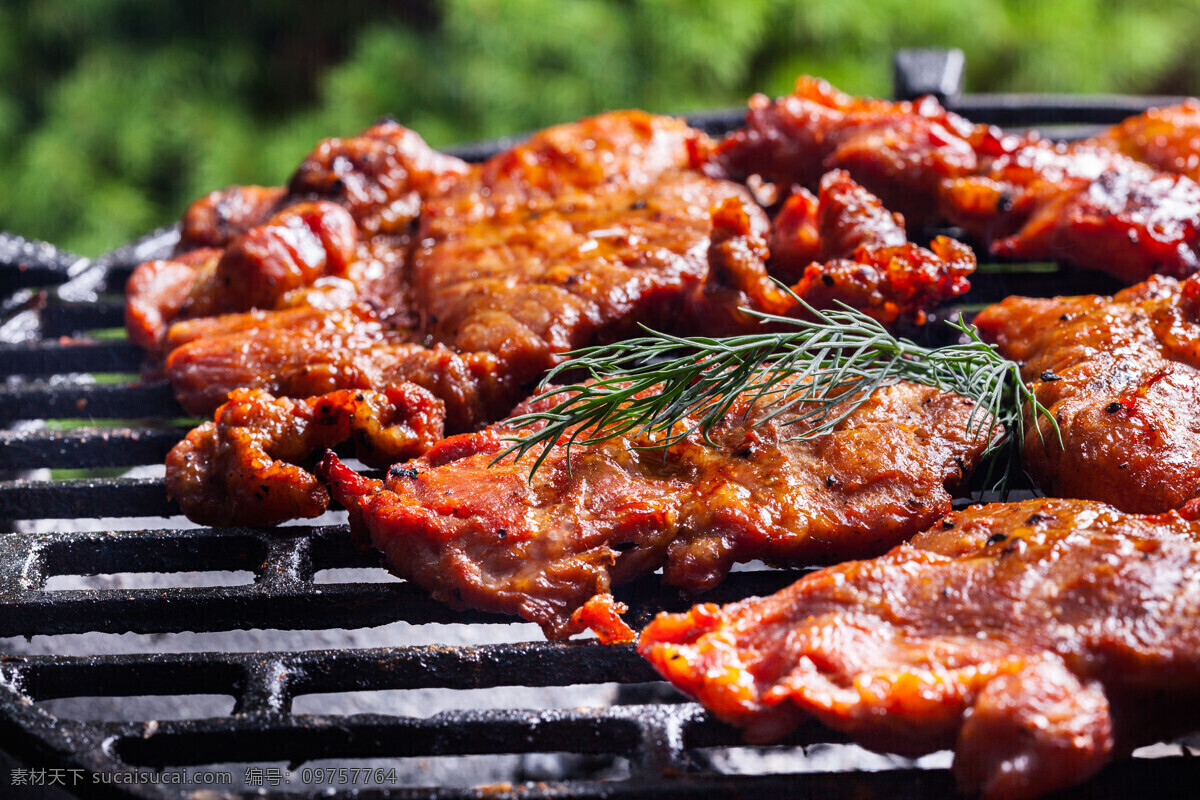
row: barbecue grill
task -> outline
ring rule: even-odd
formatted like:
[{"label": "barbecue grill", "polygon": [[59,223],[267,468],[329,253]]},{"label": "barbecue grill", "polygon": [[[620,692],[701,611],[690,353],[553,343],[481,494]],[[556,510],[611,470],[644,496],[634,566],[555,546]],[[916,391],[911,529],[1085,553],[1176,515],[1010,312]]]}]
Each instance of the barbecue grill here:
[{"label": "barbecue grill", "polygon": [[[150,798],[313,797],[347,792],[363,798],[734,796],[902,798],[953,797],[955,789],[943,754],[917,762],[865,754],[813,722],[776,747],[746,748],[737,733],[667,687],[629,646],[543,642],[535,627],[484,613],[451,611],[412,585],[386,576],[376,555],[354,551],[340,517],[270,530],[197,528],[185,522],[166,496],[158,464],[189,427],[166,382],[137,380],[142,354],[121,333],[124,282],[137,262],[169,253],[178,232],[166,228],[92,262],[12,235],[0,243],[0,522],[0,638],[0,706],[0,746],[19,761],[0,762],[0,785],[12,794],[49,788],[86,797]],[[1079,136],[1172,98],[960,95],[961,53],[909,50],[896,58],[896,94],[905,97],[930,92],[973,120]],[[1065,796],[1124,797],[1155,787],[1159,796],[1190,796],[1200,770],[1185,748],[1164,745],[1149,757],[1124,760]],[[1048,294],[1111,290],[1109,278],[1039,265],[983,264],[961,310],[1016,292]],[[691,603],[651,577],[618,592],[636,628],[661,609],[682,610]],[[760,568],[736,572],[705,598],[721,602],[783,588],[802,572]],[[692,122],[717,135],[741,123],[741,110],[696,116]],[[482,158],[505,142],[460,149],[463,156]]]}]

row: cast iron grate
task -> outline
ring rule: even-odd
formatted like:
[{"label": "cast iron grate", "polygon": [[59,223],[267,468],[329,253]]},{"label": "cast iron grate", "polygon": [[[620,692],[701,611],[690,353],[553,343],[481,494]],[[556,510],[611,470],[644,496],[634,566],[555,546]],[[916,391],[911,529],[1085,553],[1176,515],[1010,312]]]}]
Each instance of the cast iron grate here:
[{"label": "cast iron grate", "polygon": [[[949,771],[896,761],[889,770],[840,772],[769,768],[761,774],[722,774],[711,755],[743,747],[737,733],[665,689],[630,646],[537,642],[224,652],[0,655],[0,746],[34,766],[20,777],[76,786],[82,796],[135,798],[318,797],[340,788],[361,797],[674,797],[755,796],[911,798],[954,796]],[[167,228],[93,262],[14,237],[0,237],[0,476],[0,549],[0,637],[68,637],[72,635],[372,628],[402,620],[413,625],[508,625],[513,620],[480,613],[453,612],[405,582],[356,579],[342,583],[317,580],[323,570],[378,570],[378,557],[354,551],[341,525],[304,525],[273,530],[192,528],[181,522],[158,477],[63,477],[49,470],[124,469],[157,465],[189,426],[165,382],[138,383],[141,354],[121,336],[123,285],[135,263],[170,251],[177,234]],[[911,51],[897,57],[898,94],[935,93],[973,119],[1012,126],[1061,125],[1067,135],[1116,121],[1164,98],[1007,96],[957,96],[962,54]],[[293,711],[297,697],[325,693],[430,689],[463,690],[616,684],[621,702],[590,708],[445,710],[426,717],[377,713],[309,714]],[[542,753],[565,754],[560,773],[481,787],[392,785],[378,769],[396,760]],[[231,712],[194,719],[83,721],[47,711],[46,702],[82,696],[123,698],[148,695],[232,697]],[[1067,797],[1126,797],[1151,785],[1182,797],[1200,778],[1200,771],[1189,757],[1121,761]],[[1052,294],[1110,290],[1111,283],[1097,276],[1022,265],[988,264],[978,274],[963,309],[1018,291]],[[61,576],[187,572],[249,575],[233,585],[138,588],[54,588]],[[719,602],[775,590],[793,581],[800,571],[764,570],[736,573],[706,598]],[[683,609],[690,603],[649,579],[623,591],[635,627],[662,609]],[[171,785],[149,782],[183,768],[234,764],[241,772],[230,785]],[[272,778],[326,762],[367,772],[367,779],[313,786]],[[812,723],[770,752],[841,745],[839,736]],[[693,121],[718,134],[739,123],[740,110],[705,115]],[[116,517],[113,529],[91,532],[55,520]],[[505,142],[464,149],[464,156],[483,157]],[[142,782],[92,783],[106,774]]]}]

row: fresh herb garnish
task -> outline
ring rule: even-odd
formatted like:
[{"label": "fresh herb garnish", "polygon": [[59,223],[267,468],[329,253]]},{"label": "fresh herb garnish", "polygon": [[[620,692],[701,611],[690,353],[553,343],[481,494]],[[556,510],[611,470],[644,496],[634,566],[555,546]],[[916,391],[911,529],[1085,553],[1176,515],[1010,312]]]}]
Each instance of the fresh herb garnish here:
[{"label": "fresh herb garnish", "polygon": [[[793,328],[785,331],[724,337],[679,337],[646,329],[647,336],[569,352],[568,359],[549,372],[540,385],[546,389],[568,370],[586,376],[581,382],[549,389],[549,395],[565,397],[553,408],[512,417],[507,424],[521,428],[539,425],[537,430],[512,438],[496,460],[514,453],[519,457],[541,448],[531,467],[531,476],[542,464],[554,445],[592,444],[631,432],[651,439],[647,447],[664,448],[698,431],[705,439],[741,396],[773,405],[757,424],[776,418],[786,425],[805,423],[794,439],[810,439],[830,432],[880,386],[908,380],[969,398],[977,402],[967,424],[972,435],[990,437],[983,457],[989,462],[988,481],[1002,489],[1012,468],[1019,464],[1018,446],[1024,439],[1024,406],[1048,420],[1058,434],[1057,422],[1020,378],[1019,367],[981,339],[977,329],[959,317],[947,323],[961,334],[959,344],[930,349],[889,333],[878,321],[848,306],[819,311],[795,297],[808,313],[805,319],[748,311],[764,321]],[[997,455],[1008,449],[1009,461],[996,479]],[[1004,432],[995,436],[997,423]]]}]

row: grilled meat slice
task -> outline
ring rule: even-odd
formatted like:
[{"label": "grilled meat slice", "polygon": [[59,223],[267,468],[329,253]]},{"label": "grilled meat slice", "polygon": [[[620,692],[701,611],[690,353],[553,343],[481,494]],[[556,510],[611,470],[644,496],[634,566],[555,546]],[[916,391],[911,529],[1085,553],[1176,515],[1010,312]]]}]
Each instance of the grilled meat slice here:
[{"label": "grilled meat slice", "polygon": [[983,172],[944,183],[941,206],[949,220],[989,242],[995,255],[1032,259],[1053,259],[1109,273],[1130,284],[1158,273],[1182,277],[1200,270],[1200,186],[1186,176],[1160,171],[1117,152],[1085,142],[1066,146],[1034,137],[1023,140],[1007,140]]},{"label": "grilled meat slice", "polygon": [[[290,395],[311,385],[302,375],[319,374],[322,392],[412,379],[446,399],[450,431],[469,430],[505,414],[568,349],[625,337],[641,323],[676,333],[733,333],[760,326],[741,306],[787,314],[796,303],[771,282],[767,264],[769,221],[744,186],[709,177],[689,168],[704,137],[677,119],[620,111],[548,129],[465,175],[429,170],[424,184],[407,174],[424,201],[411,261],[405,236],[377,234],[359,244],[354,256],[336,247],[338,268],[283,269],[273,260],[240,258],[264,227],[236,236],[199,287],[217,287],[213,293],[193,288],[188,303],[212,312],[258,306],[275,309],[211,323],[182,322],[169,334],[166,370],[181,403],[193,413],[208,414],[234,387],[247,386]],[[828,192],[817,236],[829,239],[823,251],[852,248],[844,260],[817,268],[805,263],[800,293],[816,305],[849,300],[890,324],[902,317],[921,319],[925,308],[963,291],[974,259],[962,246],[934,244],[935,254],[906,243],[897,220],[841,173]],[[292,184],[332,195],[330,171],[341,161],[313,157]],[[312,290],[317,275],[349,281],[341,306],[360,300],[354,322],[327,295]],[[286,208],[275,219],[291,218],[310,206],[335,209],[348,219],[371,191],[345,188],[351,212],[327,200]],[[372,153],[376,139],[363,136],[359,148]],[[450,362],[451,372],[438,377],[432,370]],[[320,307],[302,315],[287,305]]]},{"label": "grilled meat slice", "polygon": [[447,426],[453,430],[469,430],[494,417],[513,392],[496,366],[495,357],[487,353],[458,354],[442,346],[427,347],[411,342],[408,335],[387,329],[369,307],[356,303],[341,309],[305,307],[269,312],[253,312],[180,322],[171,329],[172,350],[166,361],[166,371],[179,401],[190,414],[207,415],[237,388],[260,388],[274,395],[300,398],[323,394],[340,389],[370,389],[407,381],[426,387],[446,404]]},{"label": "grilled meat slice", "polygon": [[767,220],[745,188],[731,182],[708,178],[688,168],[694,143],[701,135],[679,120],[632,111],[607,114],[547,129],[481,165],[478,181],[461,181],[448,194],[425,202],[413,262],[415,290],[427,335],[458,352],[491,352],[514,385],[526,388],[568,350],[596,342],[612,341],[636,331],[639,322],[664,330],[679,330],[682,298],[706,280],[713,209],[728,201],[737,204],[758,230],[767,231]]},{"label": "grilled meat slice", "polygon": [[[912,222],[924,224],[946,220],[971,232],[997,255],[1031,259],[1054,259],[1110,273],[1131,284],[1158,272],[1183,277],[1200,269],[1200,187],[1191,178],[1144,164],[1119,152],[1119,144],[1137,134],[1117,134],[1118,146],[1097,140],[1066,146],[1036,136],[1010,136],[990,127],[973,124],[944,109],[930,97],[911,103],[850,97],[814,78],[800,77],[793,93],[773,102],[760,95],[752,98],[746,124],[704,153],[708,173],[740,180],[755,174],[785,186],[796,183],[812,188],[826,169],[840,167]],[[1167,149],[1176,154],[1190,138],[1182,126]],[[1173,116],[1184,126],[1193,122],[1182,110]]]},{"label": "grilled meat slice", "polygon": [[382,392],[343,390],[299,401],[274,397],[262,390],[242,389],[232,392],[229,400],[218,409],[213,420],[191,431],[167,456],[167,491],[191,520],[208,525],[268,525],[295,518],[316,517],[328,508],[328,490],[303,466],[313,453],[353,439],[358,459],[371,466],[383,466],[419,455],[443,436],[443,404],[427,391],[410,383],[388,386]]},{"label": "grilled meat slice", "polygon": [[[331,455],[318,467],[335,497],[350,510],[352,528],[383,551],[393,569],[451,605],[515,614],[540,624],[549,638],[563,638],[579,630],[570,623],[573,613],[592,597],[662,566],[666,583],[694,592],[714,587],[736,562],[758,559],[784,564],[825,563],[880,553],[929,525],[950,508],[951,493],[980,459],[987,437],[967,432],[972,402],[928,387],[903,383],[879,389],[830,434],[796,442],[797,428],[766,417],[771,407],[740,397],[711,435],[711,446],[695,431],[664,449],[645,449],[653,441],[630,433],[595,444],[556,444],[531,477],[532,455],[495,461],[507,438],[529,434],[501,422],[482,431],[448,438],[417,459],[393,467],[384,481],[362,479]],[[539,407],[555,404],[545,397],[533,400]],[[675,433],[682,433],[692,422],[684,421]]]},{"label": "grilled meat slice", "polygon": [[975,173],[979,166],[974,141],[987,131],[946,110],[930,97],[914,103],[852,97],[815,78],[801,75],[791,94],[774,101],[760,94],[750,99],[746,124],[720,141],[707,155],[707,173],[741,181],[754,174],[786,187],[796,183],[812,189],[829,169],[840,168],[913,223],[924,224],[936,218],[940,185],[944,180]]},{"label": "grilled meat slice", "polygon": [[282,187],[233,186],[210,193],[188,206],[181,221],[180,241],[176,249],[179,255],[198,248],[224,248],[236,237],[265,222],[285,200],[286,190]]},{"label": "grilled meat slice", "polygon": [[[471,171],[463,161],[432,150],[417,134],[391,122],[374,126],[356,137],[326,139],[306,158],[286,189],[235,185],[194,202],[185,213],[177,253],[166,262],[148,262],[136,270],[127,287],[128,303],[140,311],[126,315],[131,339],[153,351],[161,347],[168,324],[175,320],[239,311],[278,308],[290,290],[310,285],[321,276],[345,276],[359,291],[360,298],[377,306],[385,319],[395,315],[409,325],[407,257],[412,225],[424,197],[442,192]],[[220,258],[216,261],[191,254],[194,249],[217,248]]]},{"label": "grilled meat slice", "polygon": [[907,241],[903,218],[887,210],[880,201],[843,170],[833,170],[821,178],[818,199],[800,187],[785,201],[773,224],[771,273],[794,284],[791,290],[815,308],[829,308],[840,302],[861,310],[889,326],[903,321],[923,323],[927,311],[968,291],[968,276],[976,267],[975,255],[966,245],[941,235],[926,249]]},{"label": "grilled meat slice", "polygon": [[1158,276],[1108,297],[1094,295],[1053,298],[1011,297],[982,311],[974,320],[984,337],[996,343],[1002,355],[1022,364],[1022,377],[1054,416],[1063,440],[1060,447],[1049,421],[1028,419],[1023,462],[1040,487],[1050,495],[1100,500],[1130,512],[1155,513],[1177,508],[1200,493],[1200,322],[1200,275],[1182,281]]},{"label": "grilled meat slice", "polygon": [[1040,499],[976,507],[949,515],[928,532],[874,560],[842,564],[810,574],[782,592],[725,606],[701,605],[684,614],[662,614],[642,632],[638,649],[666,678],[758,742],[778,740],[809,714],[871,748],[912,756],[954,746],[954,770],[963,792],[992,800],[1029,798],[1085,779],[1116,754],[1193,729],[1200,706],[1200,529],[1195,506],[1188,515],[1131,516],[1095,502]]},{"label": "grilled meat slice", "polygon": [[471,167],[461,160],[434,150],[416,133],[393,121],[382,121],[355,137],[325,139],[307,156],[289,182],[288,190],[294,198],[308,197],[332,200],[344,206],[351,214],[366,239],[380,233],[396,235],[407,233],[409,225],[419,216],[422,200],[444,194],[460,179],[471,173]]},{"label": "grilled meat slice", "polygon": [[222,251],[215,248],[198,248],[171,259],[157,259],[141,263],[135,268],[126,284],[125,324],[130,340],[147,351],[156,352],[163,348],[170,322],[181,314],[201,273],[213,271]]},{"label": "grilled meat slice", "polygon": [[1176,104],[1150,109],[1143,113],[1129,118],[1088,141],[1093,144],[1114,149],[1126,155],[1148,164],[1159,170],[1185,175],[1194,181],[1200,181],[1200,100],[1192,98]]}]

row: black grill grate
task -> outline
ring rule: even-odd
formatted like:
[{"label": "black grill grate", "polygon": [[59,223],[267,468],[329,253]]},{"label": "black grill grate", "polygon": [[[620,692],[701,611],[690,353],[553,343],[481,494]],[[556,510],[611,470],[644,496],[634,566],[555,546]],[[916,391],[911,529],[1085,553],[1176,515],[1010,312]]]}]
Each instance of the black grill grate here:
[{"label": "black grill grate", "polygon": [[[340,786],[363,798],[737,796],[920,798],[954,796],[947,769],[919,769],[904,762],[882,771],[806,772],[792,766],[762,774],[721,774],[712,756],[741,748],[739,734],[657,684],[652,670],[627,646],[540,642],[223,652],[44,655],[0,655],[0,745],[36,769],[64,771],[81,796],[134,798],[326,797],[326,787],[246,782],[246,765],[391,763],[395,760],[544,753],[567,754],[557,775],[480,788],[428,787],[357,782]],[[0,237],[0,375],[0,521],[0,594],[0,637],[264,630],[297,631],[374,628],[400,620],[415,625],[509,625],[510,618],[451,611],[404,581],[320,582],[323,570],[377,570],[379,557],[354,551],[342,525],[298,526],[274,530],[193,528],[181,522],[158,477],[66,477],[45,471],[86,468],[121,469],[157,465],[188,427],[165,382],[137,383],[142,355],[121,336],[96,334],[122,326],[122,286],[136,262],[168,252],[177,234],[167,229],[93,262],[13,237]],[[425,718],[383,714],[294,714],[293,700],[308,694],[423,689],[467,690],[609,684],[624,687],[615,703],[592,709],[444,711]],[[938,75],[930,79],[949,105],[977,120],[1016,126],[1071,123],[1077,133],[1139,111],[1160,98],[961,97]],[[47,711],[46,701],[76,697],[126,698],[147,695],[232,697],[232,713],[198,719],[83,722]],[[1188,796],[1200,773],[1190,758],[1124,760],[1066,797],[1126,797],[1154,785],[1162,796]],[[980,270],[964,308],[1018,291],[1052,294],[1110,290],[1111,282],[1096,276],[993,263]],[[209,571],[253,576],[237,585],[55,589],[59,577]],[[233,786],[91,783],[100,775],[160,775],[171,768],[225,764],[240,769]],[[796,579],[798,571],[737,572],[707,598],[719,602],[776,590]],[[651,579],[623,591],[635,627],[662,609],[684,609],[689,603]],[[843,742],[838,735],[811,723],[770,753]],[[115,530],[89,532],[47,521],[116,517]],[[741,111],[708,114],[697,121],[716,134],[739,124]],[[903,67],[901,84],[919,92],[928,82],[918,73],[928,54]],[[504,143],[489,143],[464,153],[481,157]]]}]

